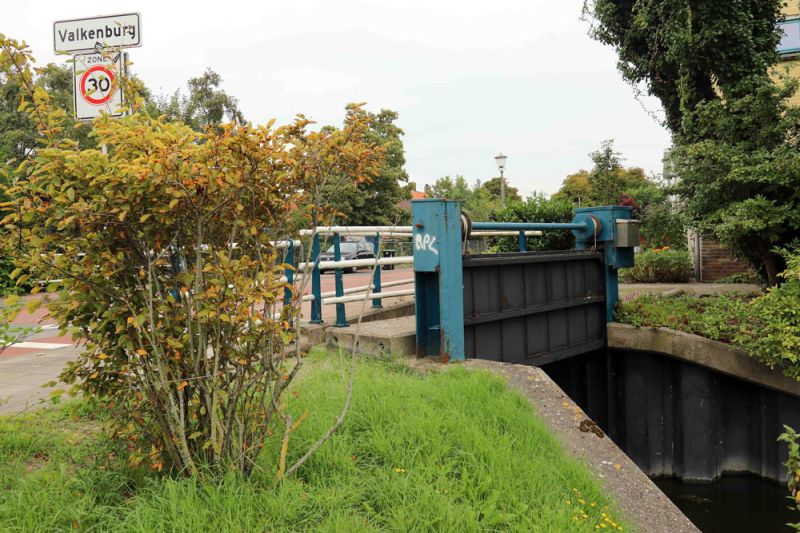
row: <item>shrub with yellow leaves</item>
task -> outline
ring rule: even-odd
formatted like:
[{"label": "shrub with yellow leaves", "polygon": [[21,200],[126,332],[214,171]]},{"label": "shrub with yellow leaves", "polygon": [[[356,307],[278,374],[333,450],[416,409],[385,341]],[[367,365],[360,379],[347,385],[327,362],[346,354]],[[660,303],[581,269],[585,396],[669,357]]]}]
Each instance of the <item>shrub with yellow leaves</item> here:
[{"label": "shrub with yellow leaves", "polygon": [[281,396],[303,362],[286,348],[296,341],[299,295],[290,306],[281,307],[285,287],[283,256],[271,243],[292,235],[292,224],[325,224],[328,214],[317,192],[334,180],[357,182],[370,179],[381,163],[382,151],[364,141],[367,114],[358,106],[349,107],[345,127],[310,131],[310,121],[301,116],[287,126],[228,124],[199,133],[183,124],[141,112],[136,79],[118,79],[131,110],[121,120],[102,116],[92,123],[93,134],[105,150],[82,149],[63,135],[65,113],[51,106],[47,92],[31,83],[34,61],[26,45],[0,35],[0,78],[12,79],[27,90],[20,106],[37,125],[41,140],[34,157],[6,172],[3,237],[15,256],[17,283],[55,279],[47,289],[56,295],[50,310],[60,325],[85,341],[85,351],[62,376],[84,394],[104,401],[113,412],[114,435],[126,441],[133,462],[188,475],[234,470],[249,473],[274,424],[294,425],[282,412]]}]

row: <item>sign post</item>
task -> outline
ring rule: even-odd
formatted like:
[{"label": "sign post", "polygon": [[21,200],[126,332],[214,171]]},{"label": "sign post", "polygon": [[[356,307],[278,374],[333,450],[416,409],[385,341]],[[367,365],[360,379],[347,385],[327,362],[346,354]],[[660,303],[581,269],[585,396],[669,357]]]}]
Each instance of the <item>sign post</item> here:
[{"label": "sign post", "polygon": [[116,51],[120,49],[141,46],[141,17],[139,13],[123,14],[57,21],[53,25],[54,46],[55,52],[73,54],[73,91],[75,115],[78,120],[91,120],[104,113],[113,117],[124,116],[124,101],[120,84],[121,76],[126,74],[127,54],[118,53],[112,58],[102,52]]}]

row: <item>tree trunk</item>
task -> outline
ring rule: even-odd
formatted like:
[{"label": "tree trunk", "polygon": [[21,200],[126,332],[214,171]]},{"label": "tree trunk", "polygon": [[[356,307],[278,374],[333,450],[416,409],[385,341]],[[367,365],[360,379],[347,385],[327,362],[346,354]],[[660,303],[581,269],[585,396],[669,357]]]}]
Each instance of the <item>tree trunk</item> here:
[{"label": "tree trunk", "polygon": [[776,255],[774,253],[767,251],[762,254],[762,262],[764,266],[769,285],[774,286],[779,283],[779,278],[778,276],[779,272]]}]

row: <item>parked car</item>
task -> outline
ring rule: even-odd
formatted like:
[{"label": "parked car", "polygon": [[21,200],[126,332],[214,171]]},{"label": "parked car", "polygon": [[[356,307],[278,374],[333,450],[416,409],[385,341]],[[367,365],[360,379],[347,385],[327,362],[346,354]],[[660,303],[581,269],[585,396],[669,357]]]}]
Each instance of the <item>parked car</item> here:
[{"label": "parked car", "polygon": [[[373,243],[365,241],[347,242],[341,242],[340,246],[341,260],[366,259],[375,259]],[[330,246],[324,253],[320,254],[320,261],[334,261],[334,246]],[[359,267],[355,266],[344,270],[353,273],[357,272]]]}]

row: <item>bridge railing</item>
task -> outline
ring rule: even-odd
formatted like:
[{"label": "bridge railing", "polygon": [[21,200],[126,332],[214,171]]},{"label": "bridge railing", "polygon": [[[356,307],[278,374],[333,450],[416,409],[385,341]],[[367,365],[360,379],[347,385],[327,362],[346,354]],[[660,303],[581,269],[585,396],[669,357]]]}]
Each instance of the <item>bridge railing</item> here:
[{"label": "bridge railing", "polygon": [[[322,323],[322,310],[324,305],[336,305],[335,327],[348,327],[345,304],[351,302],[372,299],[372,308],[381,308],[384,299],[415,295],[415,288],[386,291],[387,288],[413,284],[414,278],[384,282],[382,278],[382,268],[386,266],[413,265],[414,255],[383,257],[381,244],[386,238],[412,240],[413,226],[325,226],[300,230],[299,236],[312,238],[310,260],[298,262],[296,271],[288,266],[284,277],[286,282],[292,284],[295,275],[311,275],[311,294],[301,296],[301,302],[311,302],[310,323],[315,324]],[[342,260],[341,247],[343,237],[365,237],[373,240],[375,258]],[[539,230],[477,228],[471,233],[472,237],[519,236],[520,251],[525,251],[526,237],[542,235]],[[344,289],[343,270],[362,267],[373,267],[373,277],[370,284]],[[321,278],[323,272],[334,270],[335,290],[323,292]],[[326,237],[332,237],[333,260],[321,260],[322,246]],[[292,246],[286,256],[286,263],[292,264],[294,257],[294,247],[298,241],[292,241]],[[290,304],[290,293],[287,288],[286,304]]]}]

